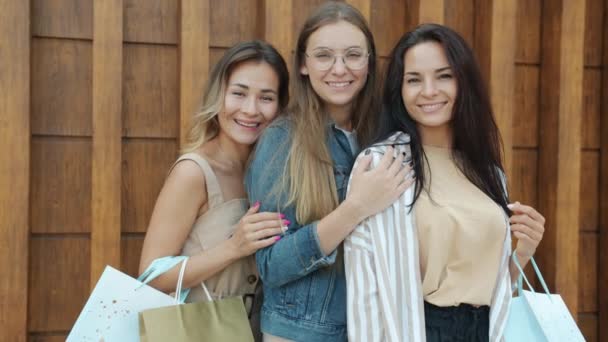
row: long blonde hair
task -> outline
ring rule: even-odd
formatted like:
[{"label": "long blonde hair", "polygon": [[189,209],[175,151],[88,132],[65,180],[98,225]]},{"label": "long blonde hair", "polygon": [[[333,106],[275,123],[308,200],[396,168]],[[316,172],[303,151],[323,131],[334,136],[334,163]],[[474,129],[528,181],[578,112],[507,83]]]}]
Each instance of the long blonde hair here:
[{"label": "long blonde hair", "polygon": [[278,96],[279,102],[279,112],[285,108],[289,99],[288,87],[289,75],[285,61],[273,46],[263,41],[256,40],[239,43],[228,49],[222,57],[214,67],[208,80],[200,109],[194,115],[191,121],[191,126],[186,139],[186,143],[181,152],[185,153],[194,151],[201,147],[204,143],[216,137],[220,129],[217,115],[223,110],[224,101],[228,79],[235,68],[242,63],[250,61],[266,62],[276,72],[279,82]]},{"label": "long blonde hair", "polygon": [[[282,179],[282,186],[289,189],[288,204],[295,203],[297,220],[301,223],[305,223],[322,218],[335,209],[339,204],[333,169],[333,162],[326,142],[328,125],[330,118],[317,94],[312,87],[308,76],[297,73],[292,79],[292,98],[287,112],[293,125],[291,146],[288,155],[288,161]],[[295,55],[293,69],[294,73],[298,71],[305,61],[305,52],[310,35],[323,26],[341,21],[345,21],[359,28],[366,37],[369,53],[368,75],[366,83],[353,103],[353,126],[356,130],[360,145],[365,145],[371,141],[374,127],[372,119],[376,105],[376,52],[373,38],[365,19],[356,8],[341,2],[327,2],[317,8],[305,23],[299,34]]]}]

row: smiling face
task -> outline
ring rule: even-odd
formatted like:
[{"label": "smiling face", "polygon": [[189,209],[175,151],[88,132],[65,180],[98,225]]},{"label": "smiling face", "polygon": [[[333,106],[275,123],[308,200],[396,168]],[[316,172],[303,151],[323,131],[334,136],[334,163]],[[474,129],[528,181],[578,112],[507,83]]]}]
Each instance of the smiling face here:
[{"label": "smiling face", "polygon": [[422,138],[439,133],[449,135],[451,131],[450,124],[457,95],[457,82],[447,59],[443,46],[436,42],[431,41],[418,44],[409,49],[404,56],[404,76],[402,88],[402,98],[407,111],[416,122]]},{"label": "smiling face", "polygon": [[[300,74],[308,76],[312,87],[323,103],[329,111],[349,109],[354,100],[366,83],[368,72],[367,56],[361,65],[348,62],[358,59],[357,54],[368,55],[368,45],[364,33],[357,27],[345,21],[338,21],[322,26],[309,36],[307,44],[304,61],[300,68]],[[322,65],[324,60],[332,58],[336,55],[335,62],[327,69]],[[356,69],[348,67],[345,63],[355,65]]]},{"label": "smiling face", "polygon": [[226,135],[232,140],[240,144],[250,145],[256,142],[262,131],[277,115],[279,106],[278,95],[279,81],[276,73],[270,65],[264,62],[249,61],[242,63],[235,67],[228,79],[223,109],[218,115],[218,119],[220,127],[220,135]]}]

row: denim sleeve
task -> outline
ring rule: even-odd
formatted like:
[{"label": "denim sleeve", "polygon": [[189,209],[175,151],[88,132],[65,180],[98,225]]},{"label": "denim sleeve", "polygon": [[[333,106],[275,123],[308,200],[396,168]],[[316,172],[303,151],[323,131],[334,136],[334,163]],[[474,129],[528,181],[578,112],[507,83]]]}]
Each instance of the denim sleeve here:
[{"label": "denim sleeve", "polygon": [[278,287],[305,276],[319,268],[326,267],[334,263],[336,259],[336,250],[327,256],[322,252],[317,232],[317,221],[300,226],[296,221],[294,205],[285,206],[288,196],[286,189],[279,189],[277,185],[283,175],[283,170],[286,165],[290,136],[287,128],[279,126],[269,126],[257,144],[253,159],[250,164],[245,179],[246,190],[250,203],[257,201],[261,202],[260,212],[267,211],[280,211],[291,223],[287,231],[281,240],[266,248],[258,250],[256,254],[256,261],[260,277],[266,286]]}]

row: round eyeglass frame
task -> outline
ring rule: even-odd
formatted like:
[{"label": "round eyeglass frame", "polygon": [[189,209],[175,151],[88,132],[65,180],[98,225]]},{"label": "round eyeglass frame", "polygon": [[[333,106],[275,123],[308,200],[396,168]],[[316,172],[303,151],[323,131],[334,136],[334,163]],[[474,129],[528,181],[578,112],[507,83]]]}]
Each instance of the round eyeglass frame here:
[{"label": "round eyeglass frame", "polygon": [[[344,58],[344,54],[340,55],[341,54],[334,54],[333,57],[333,61],[326,68],[316,67],[314,68],[320,71],[325,71],[329,70],[334,66],[336,62],[338,57],[340,57],[344,66],[351,70],[360,70],[364,68],[369,62],[369,58],[371,54],[372,53],[368,52],[364,54],[363,58],[365,62],[362,63],[361,66],[357,67],[353,67],[349,66]],[[305,52],[304,51],[304,55],[308,58],[313,58],[314,56],[307,55],[309,54]]]}]

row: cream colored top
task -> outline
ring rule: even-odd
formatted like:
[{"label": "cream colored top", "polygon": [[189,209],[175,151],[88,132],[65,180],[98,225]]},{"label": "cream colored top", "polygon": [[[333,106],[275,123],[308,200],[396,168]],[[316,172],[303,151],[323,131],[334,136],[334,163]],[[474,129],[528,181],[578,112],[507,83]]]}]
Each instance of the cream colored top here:
[{"label": "cream colored top", "polygon": [[[245,198],[235,199],[224,202],[222,191],[216,176],[208,162],[196,153],[189,153],[180,157],[175,164],[185,160],[191,160],[197,163],[201,169],[205,177],[208,196],[208,210],[200,216],[196,220],[182,250],[182,255],[194,255],[217,245],[221,242],[228,239],[234,231],[238,222],[247,211],[248,203]],[[254,255],[238,260],[204,282],[211,295],[214,299],[234,296],[253,295],[259,278],[255,262]],[[207,298],[201,286],[191,288],[187,302],[207,301]],[[252,300],[246,297],[245,302],[248,310],[250,310]]]},{"label": "cream colored top", "polygon": [[454,162],[449,149],[429,146],[423,146],[428,160],[425,170],[425,188],[421,193],[414,207],[414,214],[419,235],[419,249],[422,285],[424,300],[438,306],[456,306],[462,303],[474,305],[491,305],[500,265],[500,260],[506,233],[504,213],[500,207],[467,179]]}]

